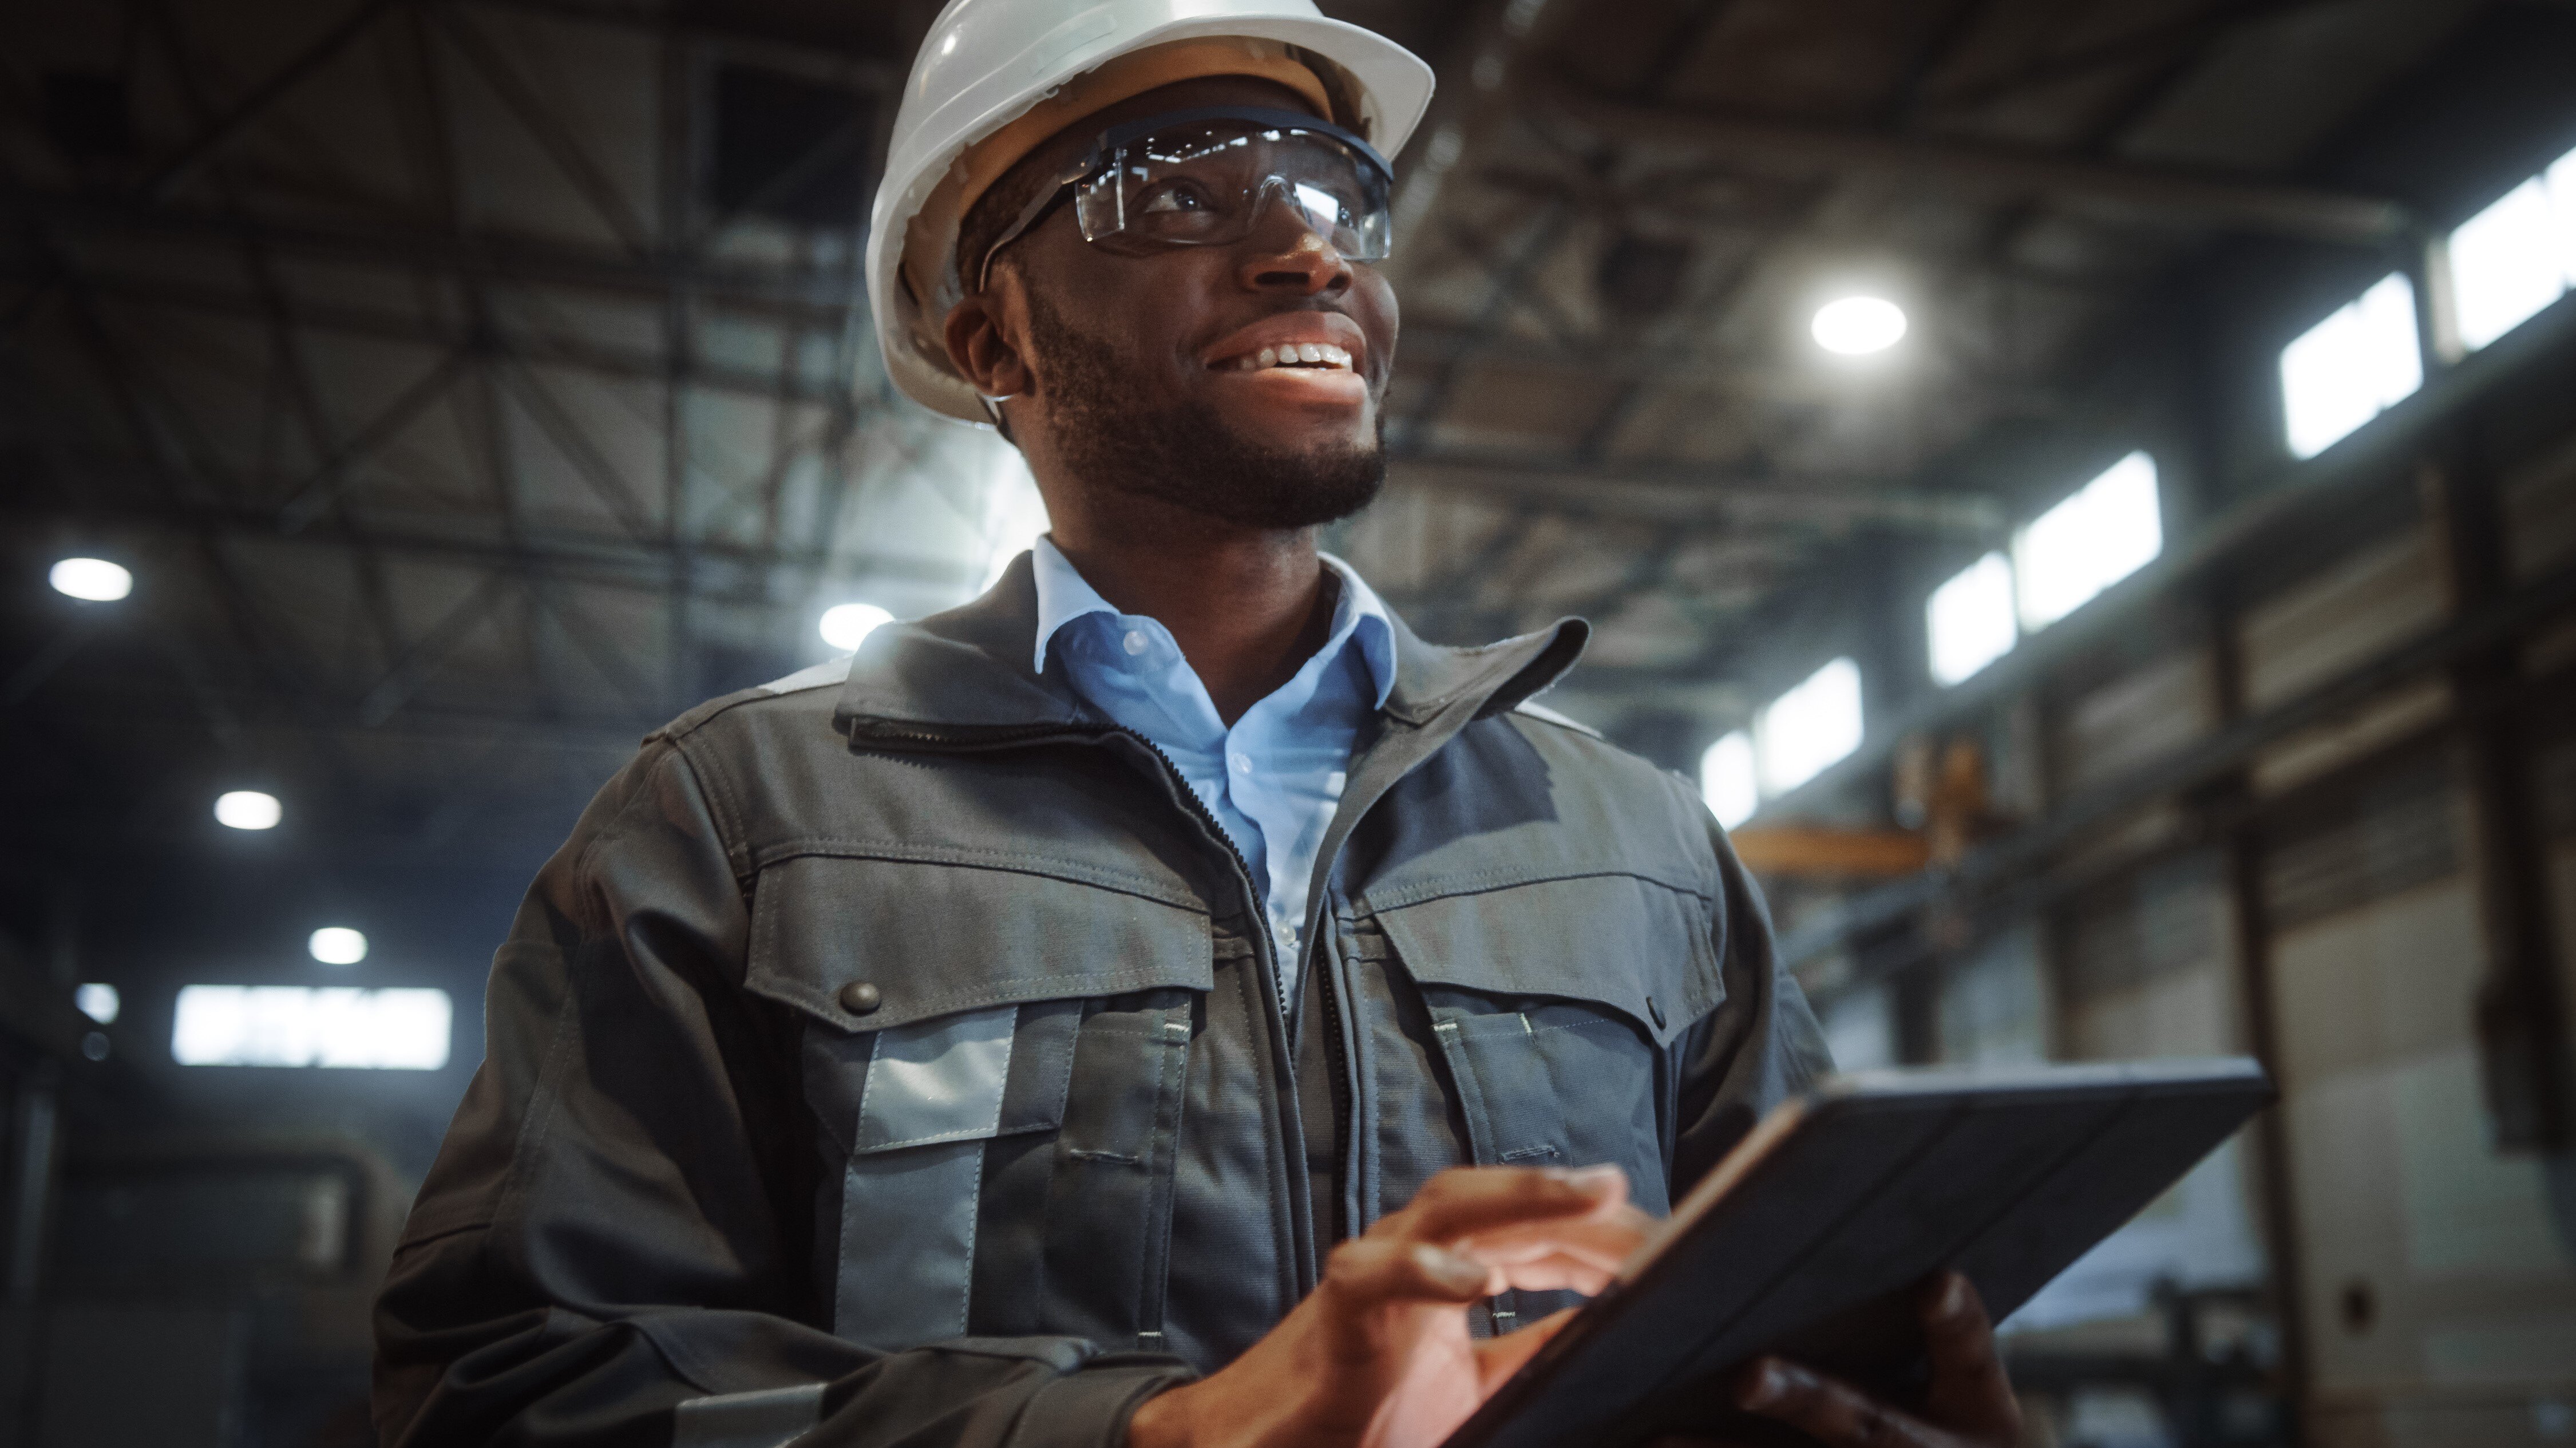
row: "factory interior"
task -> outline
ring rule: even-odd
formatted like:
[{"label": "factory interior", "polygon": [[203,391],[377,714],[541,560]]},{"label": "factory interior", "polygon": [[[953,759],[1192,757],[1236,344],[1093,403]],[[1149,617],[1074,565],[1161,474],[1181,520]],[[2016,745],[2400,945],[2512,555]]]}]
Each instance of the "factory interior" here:
[{"label": "factory interior", "polygon": [[[1389,278],[1403,302],[1378,502],[1324,537],[1424,639],[1473,645],[1587,618],[1590,647],[1543,704],[1689,780],[1733,836],[1841,1068],[2254,1055],[2280,1102],[2003,1325],[2031,1444],[2099,1448],[2576,1444],[2576,5],[2564,0],[1319,0],[1430,61],[1439,90],[1395,167]],[[1002,436],[912,406],[890,384],[861,279],[870,205],[929,0],[105,0],[0,10],[0,1394],[0,1441],[38,1448],[341,1448],[370,1443],[371,1304],[405,1215],[484,1050],[484,978],[528,883],[645,734],[703,700],[777,679],[980,594],[1047,526],[1029,471]]]}]

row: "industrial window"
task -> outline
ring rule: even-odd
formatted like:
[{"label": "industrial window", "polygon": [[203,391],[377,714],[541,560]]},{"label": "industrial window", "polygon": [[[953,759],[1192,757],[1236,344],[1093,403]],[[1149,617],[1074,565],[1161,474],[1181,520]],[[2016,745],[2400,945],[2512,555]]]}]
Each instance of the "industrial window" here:
[{"label": "industrial window", "polygon": [[1860,673],[1850,658],[1837,658],[1764,708],[1757,720],[1753,738],[1762,793],[1772,797],[1795,788],[1855,751],[1862,741],[1864,729]]},{"label": "industrial window", "polygon": [[2456,229],[2449,238],[2448,253],[2459,340],[2469,351],[2485,347],[2551,304],[2576,284],[2576,152],[2572,152]]},{"label": "industrial window", "polygon": [[2013,541],[2013,574],[2021,628],[2032,632],[2058,620],[2158,556],[2162,541],[2157,469],[2149,454],[2135,451],[2019,531]]},{"label": "industrial window", "polygon": [[1740,729],[1719,739],[1704,752],[1700,767],[1702,793],[1707,804],[1722,826],[1730,830],[1751,817],[1759,807],[1759,786],[1753,742],[1750,734]]},{"label": "industrial window", "polygon": [[2010,651],[2019,639],[2012,569],[2004,553],[1992,551],[1935,590],[1926,604],[1930,670],[1936,681],[1945,686],[1964,681]]},{"label": "industrial window", "polygon": [[179,992],[173,1032],[173,1056],[180,1064],[196,1066],[249,1066],[432,1070],[445,1067],[450,1053],[453,1008],[446,991],[426,988],[377,989],[218,985],[189,985]]},{"label": "industrial window", "polygon": [[2281,360],[2286,439],[2292,454],[2303,459],[2316,455],[2417,390],[2424,379],[2413,286],[2401,272],[2388,276],[2285,348]]}]

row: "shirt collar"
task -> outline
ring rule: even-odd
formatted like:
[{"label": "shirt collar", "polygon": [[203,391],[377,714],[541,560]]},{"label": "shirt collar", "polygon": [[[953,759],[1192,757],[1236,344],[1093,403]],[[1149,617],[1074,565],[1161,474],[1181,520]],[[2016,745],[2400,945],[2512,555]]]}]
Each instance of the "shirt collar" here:
[{"label": "shirt collar", "polygon": [[[1383,602],[1349,564],[1331,554],[1318,554],[1325,566],[1333,570],[1341,584],[1328,639],[1319,653],[1329,656],[1355,638],[1372,680],[1375,706],[1383,707],[1396,681],[1394,638],[1390,616]],[[1031,549],[1038,616],[1031,667],[1039,674],[1045,673],[1048,652],[1058,631],[1075,619],[1097,612],[1119,618],[1118,611],[1097,593],[1053,543],[1050,535],[1039,535]]]}]

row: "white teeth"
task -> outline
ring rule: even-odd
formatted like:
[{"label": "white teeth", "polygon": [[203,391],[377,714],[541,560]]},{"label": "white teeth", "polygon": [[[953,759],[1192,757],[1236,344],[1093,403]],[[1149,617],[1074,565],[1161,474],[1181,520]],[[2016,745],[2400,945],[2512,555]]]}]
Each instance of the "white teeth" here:
[{"label": "white teeth", "polygon": [[1304,343],[1261,348],[1257,353],[1244,355],[1231,362],[1232,370],[1251,371],[1277,366],[1322,365],[1344,370],[1354,368],[1353,358],[1350,350],[1331,344]]}]

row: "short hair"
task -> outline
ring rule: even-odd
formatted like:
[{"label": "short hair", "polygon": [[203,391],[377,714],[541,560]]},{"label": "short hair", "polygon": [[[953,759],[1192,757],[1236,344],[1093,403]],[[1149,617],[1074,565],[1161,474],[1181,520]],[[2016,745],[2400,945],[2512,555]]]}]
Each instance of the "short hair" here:
[{"label": "short hair", "polygon": [[956,257],[961,289],[974,292],[988,252],[1044,187],[1053,181],[1062,159],[1048,160],[1053,147],[1042,145],[1008,169],[972,205],[961,222]]}]

